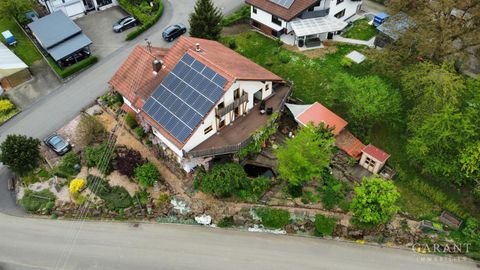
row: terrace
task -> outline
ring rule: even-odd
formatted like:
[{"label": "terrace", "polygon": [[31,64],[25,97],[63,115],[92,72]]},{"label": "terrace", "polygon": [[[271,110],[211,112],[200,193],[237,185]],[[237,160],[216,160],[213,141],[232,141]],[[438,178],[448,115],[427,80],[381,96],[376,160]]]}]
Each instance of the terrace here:
[{"label": "terrace", "polygon": [[[193,157],[197,157],[235,153],[248,144],[251,140],[251,135],[257,130],[266,124],[271,115],[261,114],[260,115],[259,104],[256,104],[248,114],[234,121],[234,123],[222,129],[214,135],[187,153],[186,156]],[[281,85],[276,88],[271,96],[266,99],[266,107],[273,107],[273,112],[277,112],[281,110],[291,90],[291,85]]]}]

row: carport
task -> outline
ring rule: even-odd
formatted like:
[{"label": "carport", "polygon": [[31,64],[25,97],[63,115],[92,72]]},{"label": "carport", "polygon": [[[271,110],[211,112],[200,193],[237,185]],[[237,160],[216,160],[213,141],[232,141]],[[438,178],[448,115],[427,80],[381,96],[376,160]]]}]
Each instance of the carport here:
[{"label": "carport", "polygon": [[314,47],[321,46],[321,41],[325,39],[330,35],[332,35],[336,32],[343,30],[347,25],[347,23],[341,20],[334,17],[326,16],[322,17],[307,19],[299,19],[291,22],[291,26],[293,31],[295,35],[295,43],[300,47],[306,46],[307,47]]},{"label": "carport", "polygon": [[76,62],[90,55],[90,45],[93,43],[72,20],[61,11],[57,11],[53,13],[33,22],[28,25],[39,44],[43,47],[59,66],[65,66],[65,62]]}]

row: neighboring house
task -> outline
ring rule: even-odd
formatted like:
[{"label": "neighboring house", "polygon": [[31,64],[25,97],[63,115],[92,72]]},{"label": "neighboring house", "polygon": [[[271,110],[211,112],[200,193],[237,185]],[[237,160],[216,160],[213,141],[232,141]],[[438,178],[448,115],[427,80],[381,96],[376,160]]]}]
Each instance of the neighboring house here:
[{"label": "neighboring house", "polygon": [[415,25],[412,19],[406,14],[402,12],[396,14],[387,18],[381,25],[377,27],[378,33],[375,38],[374,45],[382,48],[395,41],[399,39],[402,34],[406,32],[409,28]]},{"label": "neighboring house", "polygon": [[111,86],[123,96],[130,111],[137,112],[137,117],[144,127],[152,130],[157,142],[170,152],[187,172],[201,164],[207,164],[214,156],[235,153],[250,142],[253,133],[268,122],[271,116],[267,114],[261,114],[259,109],[261,101],[265,102],[266,111],[275,112],[281,109],[290,91],[289,87],[281,78],[230,49],[215,41],[186,37],[181,37],[173,47],[168,50],[137,46],[110,81]]},{"label": "neighboring house", "polygon": [[286,34],[294,36],[294,43],[299,46],[316,46],[320,45],[320,41],[332,37],[335,33],[344,29],[348,24],[344,21],[353,16],[361,8],[362,0],[246,0],[247,4],[251,5],[251,25],[268,35],[279,37]]},{"label": "neighboring house", "polygon": [[9,49],[2,43],[0,41],[0,89],[8,90],[22,83],[31,79],[31,74],[29,70],[27,65],[20,59]]},{"label": "neighboring house", "polygon": [[28,24],[28,26],[34,36],[43,49],[49,54],[58,65],[62,67],[67,62],[76,62],[77,58],[80,58],[86,55],[90,55],[90,45],[93,43],[72,20],[61,11],[57,11]]},{"label": "neighboring house", "polygon": [[90,11],[97,10],[102,10],[118,4],[116,0],[39,0],[39,2],[47,8],[50,13],[53,13],[57,11],[63,11],[65,14],[73,19],[80,17],[86,14]]}]

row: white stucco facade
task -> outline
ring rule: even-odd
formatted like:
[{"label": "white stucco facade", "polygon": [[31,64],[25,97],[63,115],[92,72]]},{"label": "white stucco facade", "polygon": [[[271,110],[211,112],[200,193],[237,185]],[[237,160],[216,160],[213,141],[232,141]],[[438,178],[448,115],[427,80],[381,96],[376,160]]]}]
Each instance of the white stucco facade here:
[{"label": "white stucco facade", "polygon": [[342,0],[344,1],[334,0],[323,0],[326,1],[330,1],[329,6],[330,10],[329,12],[329,16],[334,16],[339,13],[345,10],[345,14],[341,17],[337,17],[340,19],[345,20],[351,17],[356,14],[357,10],[361,8],[362,1]]},{"label": "white stucco facade", "polygon": [[251,6],[251,19],[252,19],[276,31],[280,31],[287,28],[287,22],[282,19],[278,18],[280,22],[280,24],[275,24],[277,23],[272,22],[272,14],[269,13],[260,9]]},{"label": "white stucco facade", "polygon": [[66,15],[73,19],[75,19],[84,16],[88,11],[95,10],[103,10],[118,4],[117,0],[40,0],[41,4],[47,7],[51,14],[52,13],[59,10],[63,11]]}]

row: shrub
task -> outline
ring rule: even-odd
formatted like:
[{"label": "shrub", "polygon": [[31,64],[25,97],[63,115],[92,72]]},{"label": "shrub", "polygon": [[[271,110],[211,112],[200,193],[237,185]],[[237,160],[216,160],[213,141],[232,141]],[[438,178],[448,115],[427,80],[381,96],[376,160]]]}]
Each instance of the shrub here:
[{"label": "shrub", "polygon": [[87,167],[92,168],[90,167],[95,167],[101,171],[102,173],[107,174],[111,172],[110,151],[111,151],[108,147],[106,143],[103,143],[102,145],[94,147],[86,147],[85,150],[85,155],[86,163]]},{"label": "shrub", "polygon": [[46,209],[48,205],[51,209],[53,206],[48,202],[53,202],[55,201],[55,197],[53,193],[46,189],[41,191],[35,192],[31,190],[27,189],[26,189],[23,197],[20,201],[20,203],[25,209],[27,211],[32,213],[37,212],[43,209]]},{"label": "shrub", "polygon": [[71,194],[78,194],[82,188],[83,189],[85,187],[86,183],[84,179],[81,179],[77,178],[72,180],[69,185],[69,190]]},{"label": "shrub", "polygon": [[101,100],[109,107],[112,107],[118,104],[123,104],[123,99],[122,95],[117,92],[113,91],[111,91],[101,96]]},{"label": "shrub", "polygon": [[131,112],[128,112],[125,116],[125,122],[129,128],[134,129],[138,126],[138,122],[137,122],[135,114]]},{"label": "shrub", "polygon": [[161,192],[155,202],[156,207],[164,207],[170,200],[170,195],[166,192]]},{"label": "shrub", "polygon": [[289,54],[287,53],[289,52],[283,51],[279,53],[279,60],[284,64],[288,64],[286,63],[290,62],[291,58]]},{"label": "shrub", "polygon": [[71,175],[73,175],[78,172],[77,171],[75,167],[77,166],[75,165],[80,165],[80,159],[79,155],[74,152],[68,152],[63,158],[60,164],[57,168],[59,172],[60,171],[63,172],[68,177],[64,177],[67,178]]},{"label": "shrub", "polygon": [[217,197],[227,197],[240,190],[244,187],[247,177],[246,173],[240,165],[235,163],[229,163],[225,164],[221,164],[213,166],[209,172],[202,172],[196,175],[194,183],[195,187],[206,193],[210,193]]},{"label": "shrub", "polygon": [[155,165],[149,162],[148,162],[135,169],[135,177],[141,185],[145,187],[149,187],[153,186],[155,182],[160,180],[161,176],[158,170]]},{"label": "shrub", "polygon": [[21,135],[13,135],[9,134],[6,138],[0,145],[0,160],[4,165],[8,165],[12,171],[22,176],[27,174],[37,168],[40,158],[40,147],[39,149],[40,141],[34,138]]},{"label": "shrub", "polygon": [[233,227],[234,225],[234,221],[233,216],[226,216],[228,217],[224,217],[218,222],[217,226],[221,228]]},{"label": "shrub", "polygon": [[119,3],[121,6],[131,14],[142,22],[141,26],[131,32],[127,34],[126,40],[128,41],[134,39],[155,24],[159,20],[163,13],[164,7],[162,0],[154,0],[154,9],[150,9],[155,13],[151,14],[145,14],[146,8],[144,5],[143,8],[138,8],[130,3],[130,1],[126,0],[120,0]]},{"label": "shrub", "polygon": [[91,145],[89,144],[101,142],[106,139],[107,132],[105,128],[101,122],[95,117],[90,115],[83,115],[81,118],[79,123],[76,129],[77,138],[80,144],[87,145]]},{"label": "shrub", "polygon": [[140,139],[144,137],[145,133],[143,127],[139,126],[135,128],[134,127],[134,131],[137,137],[138,138]]},{"label": "shrub", "polygon": [[240,9],[227,16],[223,17],[222,20],[221,24],[224,26],[230,26],[245,20],[249,18],[250,16],[250,6],[248,5],[243,5]]},{"label": "shrub", "polygon": [[315,217],[315,234],[319,236],[330,236],[333,234],[336,224],[336,218],[332,217],[327,217],[323,215],[319,214],[318,213]]},{"label": "shrub", "polygon": [[235,50],[237,47],[236,41],[234,39],[230,39],[232,40],[229,40],[228,45],[230,49]]},{"label": "shrub", "polygon": [[66,78],[98,62],[98,58],[95,56],[91,56],[78,62],[62,70],[55,62],[53,59],[49,58],[48,57],[48,61],[56,73],[61,77],[65,79]]},{"label": "shrub", "polygon": [[10,100],[6,99],[2,99],[1,101],[0,99],[0,114],[7,114],[14,110],[16,108],[15,106]]},{"label": "shrub", "polygon": [[146,206],[148,203],[150,194],[145,190],[140,190],[142,191],[137,191],[134,196],[135,200],[143,207],[147,207]]},{"label": "shrub", "polygon": [[349,68],[353,65],[353,61],[350,59],[346,57],[343,57],[340,62],[340,64],[342,67]]},{"label": "shrub", "polygon": [[262,222],[262,223],[266,228],[275,229],[281,229],[288,224],[290,219],[290,215],[288,211],[280,209],[276,209],[270,208],[264,207],[266,208],[257,208],[255,211],[257,215],[261,218]]},{"label": "shrub", "polygon": [[119,147],[116,151],[115,157],[113,163],[113,168],[119,171],[120,173],[129,177],[133,177],[135,173],[135,169],[139,166],[144,163],[144,161],[141,155],[138,151],[124,147]]},{"label": "shrub", "polygon": [[90,175],[87,178],[87,185],[91,191],[101,198],[105,203],[106,207],[110,210],[116,210],[120,209],[127,208],[133,205],[132,199],[127,191],[124,187],[118,186],[111,187],[108,182],[98,177]]},{"label": "shrub", "polygon": [[298,198],[298,197],[302,196],[303,191],[303,187],[300,185],[294,185],[288,184],[287,189],[288,193],[294,198]]},{"label": "shrub", "polygon": [[249,181],[250,189],[250,190],[255,196],[259,198],[261,196],[266,192],[271,183],[271,179],[267,177],[263,176],[259,176],[259,177],[254,178]]}]

